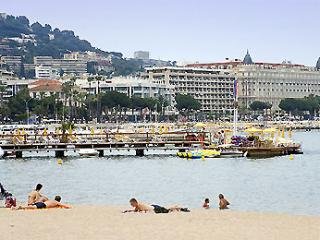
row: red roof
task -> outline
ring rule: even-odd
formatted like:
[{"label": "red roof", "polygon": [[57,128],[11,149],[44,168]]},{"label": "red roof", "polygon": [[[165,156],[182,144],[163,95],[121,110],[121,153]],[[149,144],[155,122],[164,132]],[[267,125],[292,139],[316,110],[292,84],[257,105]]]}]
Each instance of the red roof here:
[{"label": "red roof", "polygon": [[29,84],[32,85],[45,85],[50,84],[48,85],[53,84],[60,84],[61,86],[61,82],[58,80],[44,79],[40,79],[36,81],[35,81]]},{"label": "red roof", "polygon": [[60,85],[55,84],[51,85],[39,85],[29,89],[30,92],[61,92],[62,90],[62,86]]},{"label": "red roof", "polygon": [[29,85],[29,91],[32,92],[61,92],[62,90],[62,84],[60,81],[56,80],[41,79],[34,82]]}]

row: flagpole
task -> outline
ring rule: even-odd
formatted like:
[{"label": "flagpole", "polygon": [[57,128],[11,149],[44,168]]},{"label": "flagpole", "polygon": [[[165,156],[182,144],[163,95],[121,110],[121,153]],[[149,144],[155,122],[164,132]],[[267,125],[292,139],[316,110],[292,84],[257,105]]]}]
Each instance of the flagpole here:
[{"label": "flagpole", "polygon": [[234,84],[234,90],[233,88],[234,95],[233,93],[234,97],[234,105],[233,103],[234,107],[233,112],[234,112],[233,117],[234,118],[233,121],[234,124],[233,129],[233,136],[236,136],[237,134],[237,129],[238,113],[238,101],[237,97],[238,93],[237,95],[238,88],[237,84],[237,80],[235,77]]}]

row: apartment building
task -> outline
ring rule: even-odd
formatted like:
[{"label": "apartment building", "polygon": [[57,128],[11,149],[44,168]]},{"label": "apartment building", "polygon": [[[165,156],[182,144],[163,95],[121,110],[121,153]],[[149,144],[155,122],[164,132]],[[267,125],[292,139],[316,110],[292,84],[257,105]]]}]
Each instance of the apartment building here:
[{"label": "apartment building", "polygon": [[11,56],[7,55],[5,56],[1,56],[1,61],[7,65],[9,66],[10,70],[14,71],[14,72],[19,74],[21,71],[22,64],[22,60],[21,56]]},{"label": "apartment building", "polygon": [[[87,62],[83,60],[73,59],[54,59],[50,56],[38,56],[34,57],[34,65],[40,67],[51,67],[52,71],[55,72],[61,72],[67,74],[72,74],[79,75],[86,74],[87,72]],[[37,76],[37,72],[36,70],[36,74]]]},{"label": "apartment building", "polygon": [[189,67],[155,67],[151,68],[147,68],[145,73],[141,75],[143,78],[156,83],[173,86],[176,93],[187,94],[192,96],[201,103],[201,111],[209,113],[210,112],[222,113],[228,110],[232,111],[234,105],[233,90],[235,78],[231,71],[220,69],[205,69]]},{"label": "apartment building", "polygon": [[115,77],[115,78],[97,81],[97,80],[92,81],[88,81],[85,79],[76,79],[76,85],[85,90],[89,93],[93,94],[97,94],[98,92],[102,92],[115,91],[123,93],[130,97],[151,98],[158,98],[161,96],[165,98],[172,107],[175,104],[174,99],[174,87],[170,85],[163,83],[154,82],[147,79],[137,78],[127,77],[129,78],[121,77]]}]

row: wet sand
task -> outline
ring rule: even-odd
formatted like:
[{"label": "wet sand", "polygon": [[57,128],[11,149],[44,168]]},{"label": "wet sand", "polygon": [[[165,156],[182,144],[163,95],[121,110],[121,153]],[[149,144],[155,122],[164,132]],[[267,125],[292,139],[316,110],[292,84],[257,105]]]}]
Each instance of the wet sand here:
[{"label": "wet sand", "polygon": [[1,239],[44,240],[57,240],[61,239],[68,240],[80,240],[109,239],[134,240],[181,239],[185,240],[192,239],[211,239],[262,240],[276,240],[281,239],[296,240],[320,240],[320,216],[296,216],[281,214],[241,212],[197,209],[189,213],[154,214],[150,213],[130,213],[122,214],[121,212],[124,208],[117,207],[97,206],[77,206],[69,210],[62,209],[19,211],[13,211],[6,209],[0,209],[0,227]]}]

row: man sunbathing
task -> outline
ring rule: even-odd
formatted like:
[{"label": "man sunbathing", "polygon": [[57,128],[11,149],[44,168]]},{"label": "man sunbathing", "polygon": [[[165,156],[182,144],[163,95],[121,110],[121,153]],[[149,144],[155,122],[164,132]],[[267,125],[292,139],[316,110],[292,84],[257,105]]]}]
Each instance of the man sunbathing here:
[{"label": "man sunbathing", "polygon": [[130,204],[134,209],[132,210],[127,210],[122,213],[133,212],[146,212],[163,213],[167,213],[175,211],[189,212],[191,211],[187,208],[182,208],[178,206],[175,206],[167,208],[157,205],[148,205],[143,203],[139,203],[135,198],[133,198],[129,200]]},{"label": "man sunbathing", "polygon": [[28,205],[32,205],[36,203],[37,202],[44,202],[48,200],[50,200],[45,196],[41,194],[43,193],[40,193],[41,190],[43,186],[41,185],[43,184],[37,184],[36,188],[28,195]]},{"label": "man sunbathing", "polygon": [[61,197],[56,195],[55,200],[47,200],[43,202],[37,202],[32,205],[29,205],[25,207],[21,206],[20,206],[16,208],[11,208],[14,210],[29,210],[40,209],[59,208],[63,208],[67,209],[71,208],[71,206],[60,203],[61,199]]}]

